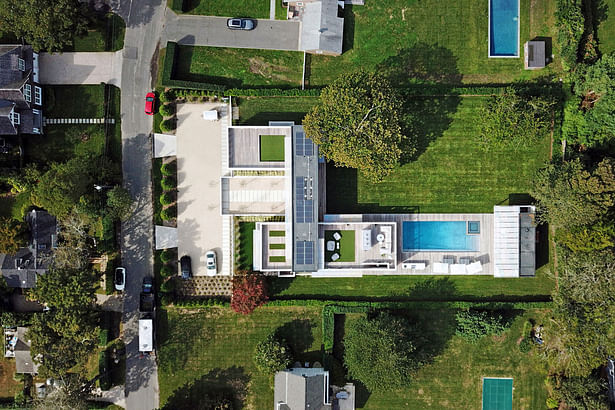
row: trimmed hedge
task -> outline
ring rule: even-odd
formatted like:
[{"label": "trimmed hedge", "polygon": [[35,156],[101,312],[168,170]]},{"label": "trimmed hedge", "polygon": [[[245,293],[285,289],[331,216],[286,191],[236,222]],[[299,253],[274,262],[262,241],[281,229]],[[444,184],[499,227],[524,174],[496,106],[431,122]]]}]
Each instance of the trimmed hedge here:
[{"label": "trimmed hedge", "polygon": [[175,109],[173,105],[168,103],[166,104],[162,104],[159,108],[159,113],[164,116],[171,116],[175,114]]},{"label": "trimmed hedge", "polygon": [[169,192],[165,192],[160,196],[159,200],[162,206],[163,205],[169,205],[173,203],[174,201],[173,195]]},{"label": "trimmed hedge", "polygon": [[221,298],[209,298],[205,299],[185,299],[176,301],[175,304],[176,307],[195,308],[221,307],[230,307],[230,300]]},{"label": "trimmed hedge", "polygon": [[171,276],[173,273],[173,271],[171,267],[167,265],[161,267],[160,272],[159,272],[161,277],[165,278]]},{"label": "trimmed hedge", "polygon": [[172,176],[164,176],[162,180],[161,181],[161,188],[166,191],[174,190],[176,187],[177,182],[175,178]]},{"label": "trimmed hedge", "polygon": [[223,96],[238,96],[236,97],[245,96],[314,96],[318,97],[321,93],[321,88],[304,89],[306,90],[292,88],[292,89],[269,88],[249,89],[231,88],[233,89],[228,89],[223,92]]},{"label": "trimmed hedge", "polygon": [[161,166],[161,172],[163,176],[175,176],[177,169],[176,162],[171,162],[173,163],[166,163]]},{"label": "trimmed hedge", "polygon": [[160,216],[162,219],[167,221],[175,219],[177,214],[177,209],[175,205],[173,205],[169,207],[165,209],[164,209],[160,212]]}]

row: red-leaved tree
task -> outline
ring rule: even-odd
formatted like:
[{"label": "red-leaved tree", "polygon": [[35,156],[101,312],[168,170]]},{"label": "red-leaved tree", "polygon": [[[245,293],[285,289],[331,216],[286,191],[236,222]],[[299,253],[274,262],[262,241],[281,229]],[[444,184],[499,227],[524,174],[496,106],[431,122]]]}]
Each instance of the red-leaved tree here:
[{"label": "red-leaved tree", "polygon": [[233,277],[233,291],[231,301],[231,308],[236,312],[244,314],[250,314],[258,307],[263,305],[268,300],[267,287],[265,279],[262,275],[253,273],[243,274],[239,272]]}]

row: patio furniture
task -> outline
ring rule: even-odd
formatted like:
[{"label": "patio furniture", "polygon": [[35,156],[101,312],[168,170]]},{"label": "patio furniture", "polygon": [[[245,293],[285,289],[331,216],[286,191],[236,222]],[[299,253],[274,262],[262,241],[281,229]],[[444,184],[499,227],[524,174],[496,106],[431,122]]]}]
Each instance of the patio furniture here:
[{"label": "patio furniture", "polygon": [[366,229],[362,230],[362,248],[365,252],[371,249],[371,230],[369,229]]},{"label": "patio furniture", "polygon": [[333,235],[333,238],[337,241],[339,241],[341,238],[341,234],[339,232],[335,232]]},{"label": "patio furniture", "polygon": [[480,262],[481,261],[477,261],[466,265],[467,273],[470,274],[477,274],[482,273],[482,266]]},{"label": "patio furniture", "polygon": [[341,256],[337,253],[333,253],[331,256],[331,260],[334,261],[338,260],[340,257]]},{"label": "patio furniture", "polygon": [[447,263],[441,263],[437,262],[433,264],[433,273],[440,274],[448,274],[449,272],[449,264]]},{"label": "patio furniture", "polygon": [[382,243],[380,242],[384,242],[385,238],[385,235],[382,233],[380,233],[376,236],[377,242]]},{"label": "patio furniture", "polygon": [[335,241],[330,240],[328,241],[327,242],[326,247],[327,251],[334,251],[335,249],[336,244]]},{"label": "patio furniture", "polygon": [[471,258],[469,257],[460,257],[459,262],[461,264],[466,265],[470,264],[471,260]]},{"label": "patio furniture", "polygon": [[218,119],[218,111],[214,109],[215,110],[203,111],[202,116],[203,119],[209,121],[217,121]]},{"label": "patio furniture", "polygon": [[442,262],[446,264],[454,264],[455,262],[455,257],[453,256],[444,256]]},{"label": "patio furniture", "polygon": [[456,275],[465,275],[466,273],[466,265],[462,264],[454,264],[450,265],[450,273]]},{"label": "patio furniture", "polygon": [[339,250],[340,248],[340,243],[338,242],[336,242],[336,249]]}]

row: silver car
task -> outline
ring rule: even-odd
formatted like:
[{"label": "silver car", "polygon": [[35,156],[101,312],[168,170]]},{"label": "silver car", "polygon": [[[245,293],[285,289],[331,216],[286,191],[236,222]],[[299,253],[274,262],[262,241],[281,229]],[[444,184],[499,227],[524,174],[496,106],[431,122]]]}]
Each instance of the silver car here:
[{"label": "silver car", "polygon": [[211,250],[206,253],[206,261],[207,275],[210,276],[215,276],[217,273],[217,269],[216,256],[215,251]]},{"label": "silver car", "polygon": [[227,20],[227,26],[229,29],[240,30],[253,30],[255,27],[255,22],[253,19],[245,18],[232,18]]}]

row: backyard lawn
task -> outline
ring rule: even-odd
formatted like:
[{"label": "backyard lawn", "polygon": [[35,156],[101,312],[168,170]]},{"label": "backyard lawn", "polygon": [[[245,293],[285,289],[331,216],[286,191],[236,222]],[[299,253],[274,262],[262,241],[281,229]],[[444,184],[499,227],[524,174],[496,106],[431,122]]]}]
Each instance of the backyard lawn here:
[{"label": "backyard lawn", "polygon": [[271,278],[271,287],[274,299],[278,298],[289,299],[364,300],[374,299],[393,300],[424,301],[432,300],[441,301],[471,300],[476,301],[522,301],[549,300],[554,284],[548,272],[549,267],[546,265],[538,270],[535,278],[495,278],[491,276],[476,276],[468,277],[428,275],[430,276],[412,275],[376,276],[369,275],[359,278],[311,278],[307,277],[285,278]]},{"label": "backyard lawn", "polygon": [[[269,0],[187,0],[179,1],[175,0],[170,2],[170,6],[176,12],[202,15],[232,17],[247,17],[265,19],[269,19],[270,4]],[[183,3],[183,10],[178,6]]]},{"label": "backyard lawn", "polygon": [[534,173],[548,161],[550,139],[545,138],[537,145],[524,148],[483,148],[478,141],[478,115],[488,98],[482,97],[414,98],[406,102],[408,112],[415,116],[418,122],[412,126],[415,130],[408,133],[417,135],[419,143],[419,157],[401,165],[380,183],[370,183],[353,169],[336,167],[330,164],[327,168],[327,213],[368,213],[391,212],[414,213],[491,213],[495,204],[502,205],[529,200],[527,195]]},{"label": "backyard lawn", "polygon": [[291,52],[267,50],[190,46],[179,45],[175,58],[175,71],[174,78],[183,80],[221,84],[231,87],[240,87],[247,88],[268,86],[287,87],[300,87],[302,76],[303,54],[299,52]]},{"label": "backyard lawn", "polygon": [[276,162],[284,161],[284,135],[259,135],[260,161],[267,162],[267,161]]},{"label": "backyard lawn", "polygon": [[235,121],[235,125],[267,125],[269,121],[293,121],[299,125],[305,115],[313,106],[319,102],[319,97],[244,97],[232,101],[238,101],[239,111],[239,120]]},{"label": "backyard lawn", "polygon": [[[454,334],[454,311],[407,311],[409,318],[417,323],[430,342],[430,347],[436,355],[433,362],[421,368],[416,374],[408,388],[393,392],[369,393],[362,389],[357,390],[357,408],[374,409],[422,409],[426,408],[449,409],[480,409],[482,400],[482,377],[509,377],[514,379],[513,409],[525,410],[545,408],[547,393],[545,382],[547,372],[536,352],[521,353],[518,347],[525,322],[533,318],[538,324],[548,319],[548,311],[537,310],[524,312],[515,318],[510,329],[499,336],[485,337],[476,344],[471,344]],[[346,326],[351,322],[358,319],[359,315],[353,313],[340,322]],[[334,349],[338,356],[343,353],[343,347]],[[343,328],[341,334],[337,333],[340,340],[343,336]]]},{"label": "backyard lawn", "polygon": [[15,373],[15,359],[5,358],[3,355],[0,359],[0,400],[9,398],[13,399],[16,393],[22,389],[22,384],[14,380],[13,377]]},{"label": "backyard lawn", "polygon": [[158,344],[160,395],[161,408],[196,408],[196,403],[183,403],[178,396],[185,394],[223,389],[232,389],[236,395],[235,408],[267,409],[273,405],[273,393],[270,377],[257,371],[253,362],[253,355],[256,344],[281,327],[281,333],[296,353],[295,358],[302,362],[322,361],[321,345],[322,337],[320,308],[277,307],[258,309],[250,315],[237,314],[228,309],[215,308],[202,310],[196,313],[180,313],[175,310],[163,311],[158,330]]},{"label": "backyard lawn", "polygon": [[528,71],[523,69],[523,43],[535,36],[551,37],[555,48],[556,28],[554,24],[555,0],[521,0],[520,31],[520,58],[488,58],[488,2],[469,0],[446,2],[438,0],[391,0],[366,2],[364,6],[353,6],[346,11],[344,43],[344,53],[341,57],[311,56],[310,87],[328,84],[351,67],[384,70],[401,85],[412,79],[456,83],[498,83],[546,76],[561,71],[557,50],[553,51],[557,59],[544,70]]},{"label": "backyard lawn", "polygon": [[601,8],[606,12],[597,18],[600,22],[597,32],[597,35],[599,43],[599,49],[602,54],[606,54],[615,51],[615,0],[604,0],[601,5]]}]

